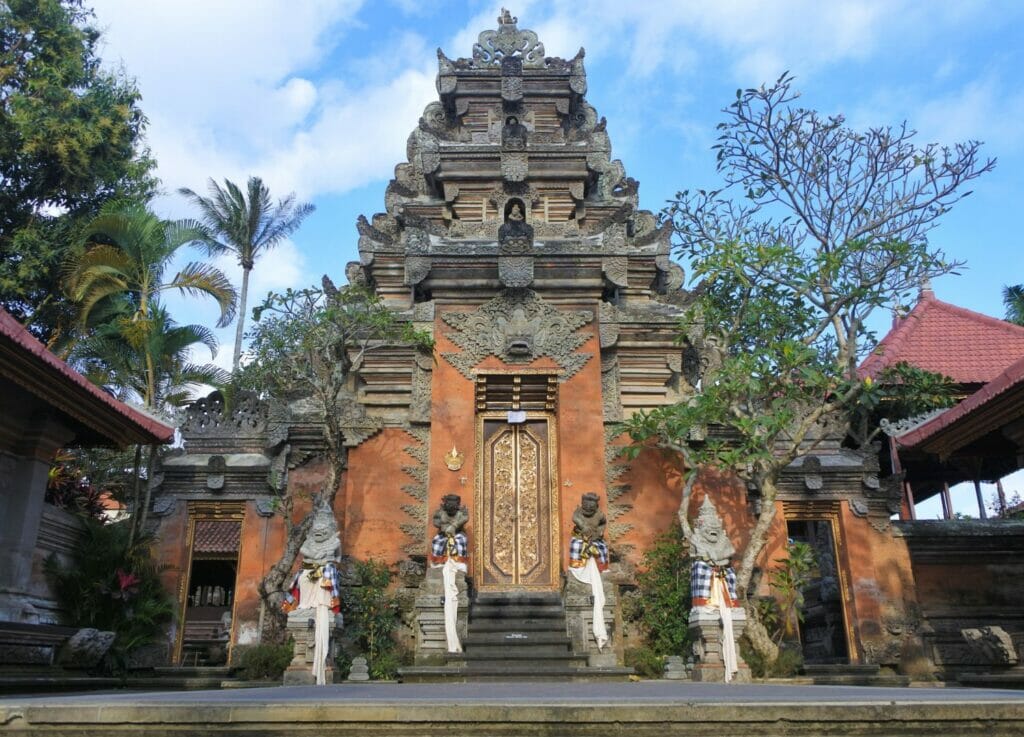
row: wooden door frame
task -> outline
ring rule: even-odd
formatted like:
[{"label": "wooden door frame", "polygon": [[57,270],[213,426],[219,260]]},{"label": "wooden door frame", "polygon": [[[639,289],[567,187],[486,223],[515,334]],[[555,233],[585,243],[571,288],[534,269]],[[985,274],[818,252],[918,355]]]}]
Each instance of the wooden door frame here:
[{"label": "wooden door frame", "polygon": [[[240,533],[244,529],[245,511],[245,501],[208,502],[204,501],[189,501],[187,505],[186,564],[183,575],[179,578],[177,631],[172,656],[172,663],[181,664],[185,625],[194,556],[195,529],[197,522],[210,520],[235,521],[240,525]],[[235,610],[238,601],[237,568],[240,563],[242,542],[240,534],[239,548],[236,552],[236,577],[235,594],[232,600],[231,610],[232,616],[232,631],[236,625]],[[234,643],[234,637],[229,637],[227,657],[229,662]]]},{"label": "wooden door frame", "polygon": [[840,592],[840,599],[849,663],[854,664],[861,662],[860,652],[857,646],[857,639],[855,635],[852,615],[853,609],[853,598],[850,586],[847,565],[845,540],[840,522],[841,511],[840,507],[841,501],[783,501],[783,522],[828,522],[832,533],[832,548]]},{"label": "wooden door frame", "polygon": [[520,584],[489,586],[483,584],[485,538],[483,521],[484,465],[483,455],[485,442],[483,435],[485,421],[505,420],[509,414],[505,411],[481,411],[476,414],[475,441],[475,480],[473,506],[473,516],[474,542],[472,548],[473,569],[475,573],[477,590],[488,591],[541,591],[558,590],[561,584],[560,489],[558,467],[558,437],[557,420],[553,412],[529,411],[525,413],[527,421],[547,421],[547,454],[549,498],[550,572],[551,583],[547,585]]}]

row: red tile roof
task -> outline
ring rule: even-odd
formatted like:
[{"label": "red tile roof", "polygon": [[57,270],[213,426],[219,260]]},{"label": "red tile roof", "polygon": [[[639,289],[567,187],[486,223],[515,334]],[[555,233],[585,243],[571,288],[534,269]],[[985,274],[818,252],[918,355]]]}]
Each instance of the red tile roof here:
[{"label": "red tile roof", "polygon": [[0,308],[0,376],[7,378],[66,413],[101,437],[121,443],[170,443],[174,436],[174,428],[124,404],[93,384],[52,353],[4,310]]},{"label": "red tile roof", "polygon": [[1024,328],[1010,323],[938,300],[931,290],[924,290],[916,306],[886,335],[872,354],[862,362],[860,369],[862,375],[876,376],[885,368],[899,362],[907,362],[917,367],[946,375],[959,384],[983,384],[991,381],[1024,354]]},{"label": "red tile roof", "polygon": [[240,537],[241,525],[239,521],[216,520],[200,520],[196,522],[193,549],[194,553],[237,553],[240,546]]},{"label": "red tile roof", "polygon": [[[1004,423],[1019,418],[1019,410],[1007,406],[1000,412],[999,402],[1012,390],[1019,395],[1024,388],[1024,357],[1021,357],[982,388],[954,407],[898,438],[896,443],[905,448],[919,446],[934,438],[945,429],[952,427],[955,435],[946,445],[961,447],[973,441],[980,432],[995,429],[1000,422]],[[978,428],[961,428],[973,414]],[[988,421],[982,415],[994,409],[992,419]],[[1014,399],[1011,395],[1010,400],[1020,402],[1020,395]],[[1007,409],[1013,414],[1010,418],[1006,416]]]}]

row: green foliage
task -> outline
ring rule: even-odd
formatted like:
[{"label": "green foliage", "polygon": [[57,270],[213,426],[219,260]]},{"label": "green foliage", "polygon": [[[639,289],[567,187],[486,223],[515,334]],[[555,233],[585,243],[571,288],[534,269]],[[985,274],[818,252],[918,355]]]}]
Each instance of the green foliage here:
[{"label": "green foliage", "polygon": [[265,643],[237,648],[242,651],[235,655],[237,662],[241,669],[243,677],[248,680],[280,680],[284,672],[292,661],[294,649],[294,643],[290,640],[279,644]]},{"label": "green foliage", "polygon": [[138,106],[140,95],[133,82],[120,73],[105,72],[99,59],[100,34],[91,24],[92,16],[79,0],[10,0],[0,4],[0,304],[46,341],[72,319],[59,286],[60,268],[68,256],[80,253],[80,231],[108,199],[124,196],[146,198],[155,191],[154,164],[143,147],[142,138],[146,120]]},{"label": "green foliage", "polygon": [[624,654],[624,664],[628,667],[632,667],[639,676],[650,679],[658,679],[664,677],[665,663],[665,656],[660,654],[650,647],[644,647],[628,649]]},{"label": "green foliage", "polygon": [[796,633],[797,623],[804,621],[803,606],[805,602],[804,589],[812,581],[817,568],[817,558],[812,546],[805,542],[797,541],[789,544],[786,557],[774,560],[778,567],[772,570],[769,576],[769,585],[776,594],[778,605],[777,641],[781,642],[783,637],[793,637]]},{"label": "green foliage", "polygon": [[126,522],[105,525],[88,519],[81,539],[70,554],[70,565],[64,567],[52,556],[46,561],[45,570],[53,585],[57,600],[62,612],[62,623],[70,626],[95,628],[115,632],[116,637],[109,656],[114,669],[124,671],[131,652],[160,639],[164,626],[171,618],[173,611],[172,602],[160,579],[160,569],[152,560],[149,553],[150,540],[143,538],[130,542],[130,525]]},{"label": "green foliage", "polygon": [[400,609],[399,602],[388,590],[393,575],[388,567],[377,560],[354,561],[358,585],[346,590],[347,596],[343,597],[342,606],[346,624],[347,636],[351,638],[359,652],[367,658],[371,679],[393,679],[402,663],[402,655],[393,636],[399,622]]},{"label": "green foliage", "polygon": [[93,484],[83,470],[79,468],[74,457],[66,452],[60,452],[49,469],[45,499],[46,503],[93,520],[101,522],[105,520],[106,508],[104,504],[105,490]]},{"label": "green foliage", "polygon": [[770,660],[756,650],[745,636],[739,639],[740,653],[750,668],[752,676],[756,678],[787,678],[797,675],[803,666],[803,660],[802,655],[798,650],[789,648],[781,648],[775,658]]},{"label": "green foliage", "polygon": [[[685,542],[677,526],[673,526],[670,530],[659,536],[644,555],[644,570],[637,575],[639,590],[628,613],[630,618],[638,622],[644,633],[648,651],[659,657],[670,655],[684,655],[689,651],[688,622],[691,601],[690,580],[690,563]],[[647,657],[638,651],[638,657]]]},{"label": "green foliage", "polygon": [[1006,319],[1018,325],[1024,325],[1024,284],[1018,284],[1004,287],[1003,292],[1003,300],[1006,311]]},{"label": "green foliage", "polygon": [[388,345],[406,343],[425,350],[433,350],[433,340],[428,331],[416,330],[411,322],[401,320],[372,291],[353,285],[346,285],[339,289],[325,275],[322,286],[270,295],[253,311],[254,326],[249,334],[251,359],[241,372],[238,382],[240,386],[281,396],[307,395],[323,401],[325,406],[332,406],[344,386],[352,367],[359,364],[366,352]]},{"label": "green foliage", "polygon": [[194,353],[199,346],[207,347],[212,357],[216,355],[217,341],[212,331],[201,325],[178,325],[160,304],[150,310],[149,318],[145,320],[120,319],[98,327],[75,345],[69,359],[83,375],[118,398],[127,401],[141,401],[151,408],[165,410],[187,404],[193,395],[191,389],[200,385],[225,386],[230,380],[229,374],[213,364],[200,364],[193,361]]}]

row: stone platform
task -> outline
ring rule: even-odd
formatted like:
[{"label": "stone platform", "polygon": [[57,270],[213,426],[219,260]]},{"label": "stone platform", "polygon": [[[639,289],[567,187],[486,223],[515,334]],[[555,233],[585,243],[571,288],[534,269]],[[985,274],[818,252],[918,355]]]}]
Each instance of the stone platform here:
[{"label": "stone platform", "polygon": [[0,737],[11,735],[217,735],[392,735],[410,737],[439,734],[451,737],[598,735],[611,736],[724,735],[943,735],[999,737],[1024,734],[1024,695],[1014,691],[944,688],[889,688],[642,682],[617,684],[501,683],[426,685],[348,685],[170,693],[117,693],[74,696],[0,699]]}]

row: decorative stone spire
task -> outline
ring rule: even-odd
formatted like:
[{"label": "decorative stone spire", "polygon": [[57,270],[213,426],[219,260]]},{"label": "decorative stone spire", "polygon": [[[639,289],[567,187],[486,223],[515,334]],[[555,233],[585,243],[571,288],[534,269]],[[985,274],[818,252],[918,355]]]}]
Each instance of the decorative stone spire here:
[{"label": "decorative stone spire", "polygon": [[537,34],[530,30],[519,30],[517,26],[518,18],[514,16],[507,9],[502,8],[498,21],[498,29],[481,32],[478,37],[478,43],[473,46],[473,60],[479,65],[500,65],[503,59],[519,55],[524,67],[542,67],[544,63],[545,51],[543,44],[539,42]]}]

